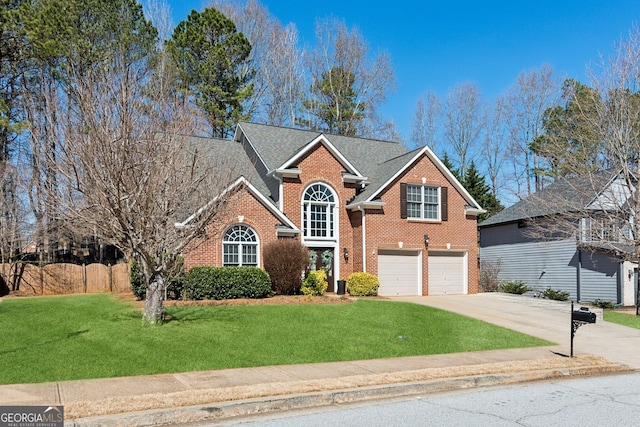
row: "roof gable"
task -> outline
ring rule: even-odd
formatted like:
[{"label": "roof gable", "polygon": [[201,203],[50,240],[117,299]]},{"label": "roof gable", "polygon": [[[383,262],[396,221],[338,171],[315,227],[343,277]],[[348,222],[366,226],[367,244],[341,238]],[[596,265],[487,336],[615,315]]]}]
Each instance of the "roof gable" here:
[{"label": "roof gable", "polygon": [[415,165],[423,155],[431,161],[445,178],[464,198],[470,208],[476,211],[475,213],[485,212],[464,187],[428,146],[425,146],[421,148],[389,160],[383,163],[379,169],[381,173],[376,177],[375,185],[371,185],[369,189],[360,194],[351,204],[363,203],[371,202],[378,198],[381,192],[385,190],[390,185],[401,175]]},{"label": "roof gable", "polygon": [[[612,186],[619,174],[609,171],[603,171],[588,178],[582,177],[574,177],[570,178],[560,177],[548,186],[498,213],[479,224],[479,227],[484,227],[563,213],[587,208],[600,209],[606,206],[607,193],[611,188],[612,194],[621,195],[620,190],[614,190]],[[549,201],[554,201],[554,203],[545,203]]]},{"label": "roof gable", "polygon": [[254,197],[268,210],[286,226],[293,230],[299,230],[281,211],[277,209],[273,203],[268,199],[254,186],[243,176],[241,176],[224,190],[221,194],[216,196],[211,200],[182,222],[174,224],[178,228],[186,227],[192,221],[221,198],[243,186]]}]

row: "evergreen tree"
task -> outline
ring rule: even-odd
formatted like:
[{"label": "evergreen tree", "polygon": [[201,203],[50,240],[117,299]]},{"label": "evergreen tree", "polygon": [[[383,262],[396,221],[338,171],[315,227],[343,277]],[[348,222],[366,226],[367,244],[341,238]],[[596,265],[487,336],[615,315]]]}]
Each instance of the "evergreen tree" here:
[{"label": "evergreen tree", "polygon": [[442,162],[449,170],[455,177],[459,181],[462,183],[463,180],[458,169],[455,168],[452,161],[447,152],[445,152],[441,160]]},{"label": "evergreen tree", "polygon": [[195,103],[204,110],[211,129],[211,136],[222,138],[231,137],[237,121],[249,119],[248,115],[244,114],[243,102],[252,94],[253,88],[251,81],[253,73],[243,71],[243,65],[248,60],[251,49],[250,43],[242,33],[237,31],[235,24],[215,8],[206,8],[200,13],[194,10],[188,16],[186,20],[179,23],[167,43],[167,48],[178,69],[181,89],[186,96],[193,96]]},{"label": "evergreen tree", "polygon": [[465,175],[462,181],[463,186],[486,212],[478,216],[478,221],[482,221],[496,213],[501,211],[504,207],[500,203],[495,194],[491,191],[490,187],[486,184],[484,177],[480,175],[473,160],[465,172]]},{"label": "evergreen tree", "polygon": [[585,171],[607,167],[604,163],[602,141],[598,134],[598,130],[592,124],[596,122],[597,106],[601,102],[600,95],[592,88],[573,79],[567,79],[563,86],[563,97],[566,103],[562,106],[555,106],[546,110],[543,117],[543,125],[544,133],[533,140],[530,146],[533,153],[546,160],[547,166],[538,168],[532,171],[537,175],[556,177],[563,176],[575,171],[574,165],[581,164]]},{"label": "evergreen tree", "polygon": [[329,133],[350,136],[355,136],[358,132],[357,123],[364,118],[364,105],[357,101],[357,94],[353,86],[355,82],[355,74],[341,67],[334,67],[328,72],[322,73],[322,79],[314,83],[311,89],[315,99],[303,101],[303,109],[317,118],[318,128]]}]

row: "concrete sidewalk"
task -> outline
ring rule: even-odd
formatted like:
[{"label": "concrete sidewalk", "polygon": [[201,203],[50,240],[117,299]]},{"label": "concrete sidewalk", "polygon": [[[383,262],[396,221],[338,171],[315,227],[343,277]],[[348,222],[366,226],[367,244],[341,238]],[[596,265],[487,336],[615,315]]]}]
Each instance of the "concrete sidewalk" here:
[{"label": "concrete sidewalk", "polygon": [[566,306],[524,297],[506,298],[501,293],[464,296],[395,298],[458,312],[556,342],[558,346],[358,361],[264,367],[79,381],[0,386],[0,401],[2,405],[64,405],[66,426],[137,426],[171,424],[212,420],[277,411],[472,387],[585,375],[595,375],[640,369],[640,332],[601,321],[579,329],[576,335],[575,358],[569,358],[569,315]]}]

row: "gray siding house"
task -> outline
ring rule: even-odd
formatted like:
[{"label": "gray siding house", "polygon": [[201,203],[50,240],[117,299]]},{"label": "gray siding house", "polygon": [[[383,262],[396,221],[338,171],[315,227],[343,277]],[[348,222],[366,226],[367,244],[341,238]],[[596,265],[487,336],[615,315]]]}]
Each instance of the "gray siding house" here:
[{"label": "gray siding house", "polygon": [[[610,241],[605,246],[599,238],[594,238],[593,222],[586,218],[575,221],[575,229],[554,238],[546,238],[531,229],[533,222],[540,223],[561,213],[561,206],[541,203],[541,197],[549,199],[565,192],[571,203],[587,206],[594,202],[594,198],[578,200],[575,182],[558,180],[545,189],[536,197],[528,197],[479,224],[481,262],[500,263],[499,280],[519,280],[538,291],[550,288],[567,292],[574,301],[590,302],[598,299],[628,306],[636,304],[637,264],[627,260],[630,249],[621,244],[612,245]],[[616,180],[611,175],[603,181],[603,188],[611,186]]]}]

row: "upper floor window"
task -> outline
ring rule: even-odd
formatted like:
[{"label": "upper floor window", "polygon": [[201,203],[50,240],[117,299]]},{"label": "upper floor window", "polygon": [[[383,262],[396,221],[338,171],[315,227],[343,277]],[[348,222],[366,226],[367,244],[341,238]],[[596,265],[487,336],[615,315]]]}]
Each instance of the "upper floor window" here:
[{"label": "upper floor window", "polygon": [[440,191],[439,187],[428,186],[424,185],[407,185],[406,190],[406,194],[407,218],[421,219],[438,220],[440,219]]},{"label": "upper floor window", "polygon": [[335,233],[334,229],[335,221],[335,196],[328,186],[321,184],[314,184],[305,191],[303,198],[303,229],[305,237],[318,238],[333,238]]},{"label": "upper floor window", "polygon": [[581,223],[581,240],[584,242],[607,242],[620,243],[625,241],[631,239],[631,233],[629,227],[625,227],[624,225],[619,225],[610,218],[602,218],[595,217],[591,218],[582,218]]},{"label": "upper floor window", "polygon": [[258,240],[255,231],[246,225],[235,225],[228,229],[223,236],[223,266],[258,266]]}]

